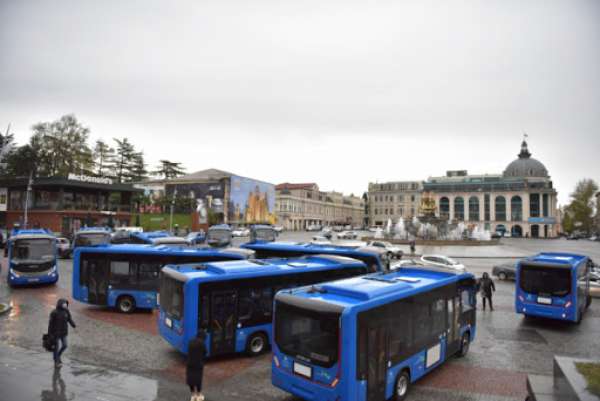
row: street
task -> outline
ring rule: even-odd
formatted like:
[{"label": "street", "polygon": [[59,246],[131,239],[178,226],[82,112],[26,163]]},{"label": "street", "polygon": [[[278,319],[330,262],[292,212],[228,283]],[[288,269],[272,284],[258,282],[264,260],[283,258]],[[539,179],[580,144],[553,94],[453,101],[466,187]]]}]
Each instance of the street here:
[{"label": "street", "polygon": [[[60,280],[56,286],[10,289],[6,283],[6,259],[3,259],[0,280],[0,301],[12,303],[12,311],[0,317],[0,372],[1,400],[122,399],[151,400],[183,400],[190,395],[185,382],[185,359],[157,335],[156,312],[141,312],[125,315],[109,309],[90,306],[71,300],[71,260],[60,260]],[[600,301],[595,299],[580,325],[535,319],[526,319],[514,312],[514,282],[495,279],[497,291],[494,296],[495,311],[482,311],[479,301],[477,319],[477,336],[467,356],[462,359],[453,359],[417,383],[409,397],[411,401],[464,400],[523,400],[526,394],[525,381],[528,373],[551,374],[553,354],[600,358]],[[240,355],[209,360],[204,372],[206,400],[289,400],[294,399],[270,385],[270,355],[253,358]],[[542,251],[582,253],[600,261],[600,243],[588,241],[505,239],[497,246],[417,247],[417,253],[438,253],[455,257],[479,278],[483,272],[490,272],[494,265]],[[60,377],[56,377],[51,366],[52,356],[41,348],[41,335],[46,332],[49,314],[60,297],[70,299],[70,309],[78,328],[70,331],[69,343]],[[279,240],[309,240],[313,233],[282,233]]]}]

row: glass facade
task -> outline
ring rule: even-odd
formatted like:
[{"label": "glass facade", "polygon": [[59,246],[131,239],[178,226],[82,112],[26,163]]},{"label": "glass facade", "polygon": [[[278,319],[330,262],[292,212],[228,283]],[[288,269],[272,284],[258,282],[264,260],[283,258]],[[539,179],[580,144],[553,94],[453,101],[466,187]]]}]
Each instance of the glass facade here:
[{"label": "glass facade", "polygon": [[523,217],[522,204],[522,198],[519,196],[513,196],[511,199],[511,220],[514,221],[522,221]]}]

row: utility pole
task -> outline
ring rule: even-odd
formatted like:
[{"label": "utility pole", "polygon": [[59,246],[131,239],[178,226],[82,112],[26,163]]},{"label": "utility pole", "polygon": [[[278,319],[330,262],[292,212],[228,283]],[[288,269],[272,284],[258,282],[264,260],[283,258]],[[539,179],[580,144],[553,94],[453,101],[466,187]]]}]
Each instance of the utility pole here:
[{"label": "utility pole", "polygon": [[174,190],[172,199],[170,207],[170,215],[169,232],[173,233],[172,232],[173,220],[173,216],[175,203],[177,192],[177,188],[174,189]]},{"label": "utility pole", "polygon": [[27,187],[26,198],[24,213],[24,227],[26,230],[28,223],[28,209],[29,205],[30,193],[32,191],[32,187],[33,181],[32,174],[32,170],[30,173]]}]

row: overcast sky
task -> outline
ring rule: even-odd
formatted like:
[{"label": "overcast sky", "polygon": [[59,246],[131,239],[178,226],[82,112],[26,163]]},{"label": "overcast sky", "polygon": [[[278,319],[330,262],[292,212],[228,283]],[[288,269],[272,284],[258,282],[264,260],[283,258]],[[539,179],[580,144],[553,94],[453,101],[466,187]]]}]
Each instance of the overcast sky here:
[{"label": "overcast sky", "polygon": [[0,131],[11,123],[18,142],[27,142],[33,123],[54,120],[70,112],[91,128],[92,138],[128,137],[144,151],[151,167],[161,158],[183,162],[189,172],[212,167],[271,182],[317,182],[321,189],[363,194],[369,182],[395,180],[422,180],[450,169],[466,169],[471,173],[501,173],[518,152],[524,131],[528,133],[531,153],[548,167],[563,204],[579,178],[588,177],[600,180],[600,1],[502,0],[468,1],[234,0],[176,2],[156,1],[16,1],[0,0]]}]

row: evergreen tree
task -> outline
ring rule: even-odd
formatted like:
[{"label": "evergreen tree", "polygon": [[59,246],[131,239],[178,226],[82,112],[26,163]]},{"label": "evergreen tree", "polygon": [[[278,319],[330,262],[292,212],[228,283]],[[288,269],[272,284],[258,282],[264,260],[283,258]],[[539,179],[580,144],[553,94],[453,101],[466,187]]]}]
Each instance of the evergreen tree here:
[{"label": "evergreen tree", "polygon": [[130,181],[132,177],[132,170],[135,162],[136,152],[134,147],[127,138],[120,139],[114,138],[112,139],[116,142],[115,161],[113,167],[113,175],[119,183],[123,182]]},{"label": "evergreen tree", "polygon": [[142,181],[148,178],[148,172],[146,166],[147,166],[144,160],[143,152],[139,152],[134,154],[130,177],[132,181]]},{"label": "evergreen tree", "polygon": [[178,162],[172,162],[168,160],[160,160],[160,164],[155,171],[152,172],[152,175],[167,179],[177,178],[178,177],[185,174],[185,168]]},{"label": "evergreen tree", "polygon": [[115,150],[106,143],[102,139],[96,141],[93,153],[93,157],[95,165],[95,173],[100,177],[104,176],[111,175],[111,171],[113,167],[115,155]]}]

